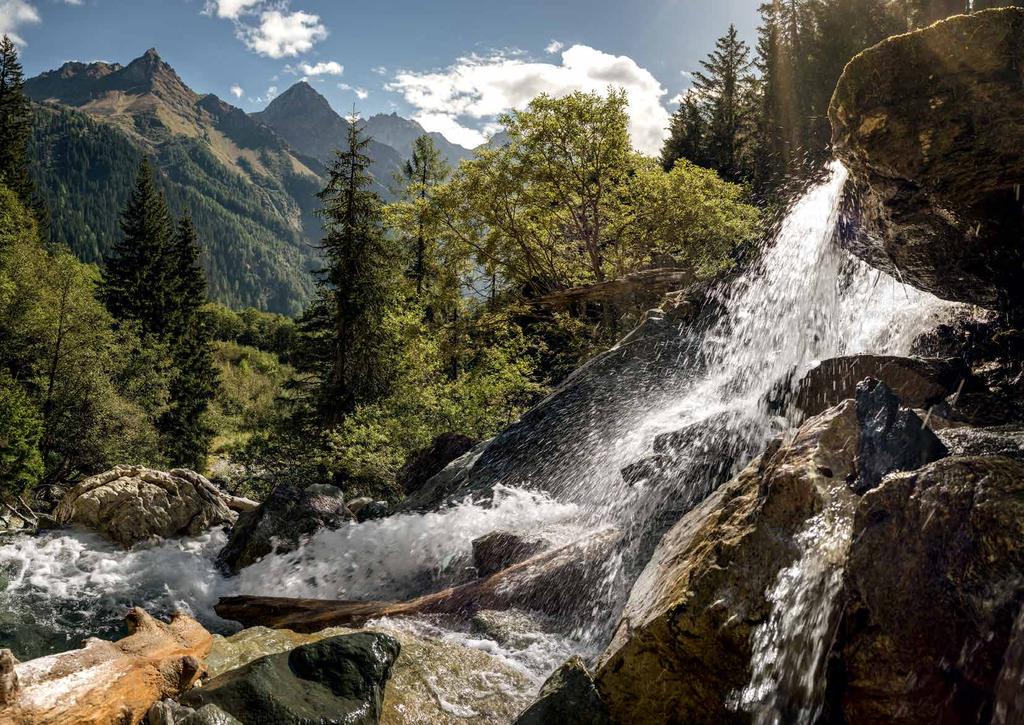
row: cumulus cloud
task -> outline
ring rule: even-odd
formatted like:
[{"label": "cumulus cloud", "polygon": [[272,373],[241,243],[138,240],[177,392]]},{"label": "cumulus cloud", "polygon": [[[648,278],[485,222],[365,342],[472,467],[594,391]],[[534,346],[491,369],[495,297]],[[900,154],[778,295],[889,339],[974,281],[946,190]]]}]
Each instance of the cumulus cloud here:
[{"label": "cumulus cloud", "polygon": [[368,99],[369,93],[365,88],[358,87],[354,87],[346,83],[340,83],[338,86],[340,90],[353,92],[360,100]]},{"label": "cumulus cloud", "polygon": [[583,45],[574,45],[562,53],[560,64],[532,61],[516,53],[497,52],[487,56],[474,55],[461,58],[448,68],[431,72],[400,71],[385,88],[400,93],[416,111],[415,118],[426,130],[440,132],[452,141],[470,147],[483,143],[497,116],[512,109],[521,108],[541,92],[560,98],[574,91],[603,92],[610,86],[623,87],[629,100],[630,132],[634,146],[645,153],[654,154],[660,150],[669,122],[669,114],[661,100],[668,93],[649,71],[627,56],[617,56]]},{"label": "cumulus cloud", "polygon": [[382,65],[371,68],[371,71],[376,74],[383,76],[388,74],[388,67]]},{"label": "cumulus cloud", "polygon": [[344,67],[340,64],[334,61],[320,62],[315,64],[303,63],[299,63],[293,68],[288,69],[303,76],[312,77],[322,75],[342,75],[344,71]]},{"label": "cumulus cloud", "polygon": [[240,99],[243,96],[244,92],[243,88],[239,84],[231,85],[230,92],[236,99]]},{"label": "cumulus cloud", "polygon": [[549,54],[556,54],[563,50],[565,46],[561,41],[553,40],[546,46],[545,51]]},{"label": "cumulus cloud", "polygon": [[222,18],[237,19],[243,14],[251,11],[257,5],[261,4],[264,0],[207,0],[204,12]]},{"label": "cumulus cloud", "polygon": [[27,24],[38,23],[41,19],[35,7],[25,0],[0,0],[0,36],[7,34],[16,44],[24,45],[24,40],[16,33],[19,27]]},{"label": "cumulus cloud", "polygon": [[251,103],[258,104],[268,103],[275,98],[278,93],[278,88],[272,84],[268,88],[265,94],[254,97],[250,97],[249,100]]},{"label": "cumulus cloud", "polygon": [[298,11],[266,10],[260,14],[258,26],[239,26],[239,36],[247,46],[256,53],[277,59],[307,52],[318,42],[326,38],[328,34],[326,27],[320,23],[319,15]]}]

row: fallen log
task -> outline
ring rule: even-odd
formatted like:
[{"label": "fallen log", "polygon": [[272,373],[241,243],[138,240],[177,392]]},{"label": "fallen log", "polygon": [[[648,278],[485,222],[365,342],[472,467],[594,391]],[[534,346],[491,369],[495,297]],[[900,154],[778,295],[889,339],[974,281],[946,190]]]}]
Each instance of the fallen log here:
[{"label": "fallen log", "polygon": [[468,618],[481,610],[525,609],[555,616],[574,610],[583,601],[592,596],[593,588],[604,575],[601,565],[622,535],[615,529],[604,529],[583,539],[523,561],[488,577],[402,602],[326,600],[253,596],[223,597],[214,608],[221,618],[237,621],[246,626],[263,626],[307,633],[334,626],[361,627],[370,619],[428,614],[445,614]]},{"label": "fallen log", "polygon": [[198,622],[184,614],[175,614],[168,625],[158,621],[140,608],[134,608],[127,614],[128,636],[115,642],[89,638],[81,649],[18,663],[9,650],[0,650],[0,725],[135,725],[141,722],[154,702],[178,695],[192,687],[204,669],[202,661],[210,651],[213,638]]}]

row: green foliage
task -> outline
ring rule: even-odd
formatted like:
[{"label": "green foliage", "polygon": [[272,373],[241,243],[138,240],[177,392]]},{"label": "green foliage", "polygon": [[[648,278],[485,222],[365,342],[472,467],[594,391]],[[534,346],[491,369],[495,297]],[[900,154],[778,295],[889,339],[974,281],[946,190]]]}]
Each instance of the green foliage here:
[{"label": "green foliage", "polygon": [[280,414],[281,396],[286,395],[285,388],[295,375],[290,365],[282,364],[276,354],[233,342],[217,342],[212,346],[220,384],[211,407],[210,425],[220,436],[216,446],[227,450],[246,441],[252,436],[266,431],[277,423]]},{"label": "green foliage", "polygon": [[114,331],[112,318],[95,297],[97,273],[63,250],[48,251],[39,238],[34,218],[12,191],[0,186],[0,373],[14,381],[33,404],[43,424],[38,450],[45,467],[43,481],[55,484],[100,471],[126,461],[146,461],[157,465],[162,460],[156,449],[155,421],[166,400],[167,377],[163,350],[144,348],[131,327]]},{"label": "green foliage", "polygon": [[7,494],[19,495],[34,487],[43,475],[43,464],[39,449],[43,426],[39,411],[26,393],[5,374],[0,374],[0,495]]},{"label": "green foliage", "polygon": [[298,329],[294,320],[283,315],[265,312],[250,307],[238,312],[216,303],[208,303],[203,309],[212,338],[224,342],[233,342],[267,352],[273,352],[284,360],[296,349],[298,342]]}]

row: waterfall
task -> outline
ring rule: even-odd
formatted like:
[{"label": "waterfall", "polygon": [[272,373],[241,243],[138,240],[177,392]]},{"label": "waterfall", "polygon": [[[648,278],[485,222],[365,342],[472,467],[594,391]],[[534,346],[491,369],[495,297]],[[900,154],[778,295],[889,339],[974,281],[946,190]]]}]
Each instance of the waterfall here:
[{"label": "waterfall", "polygon": [[[296,552],[270,555],[234,579],[223,579],[212,564],[219,532],[199,542],[165,542],[157,547],[119,553],[96,538],[77,532],[56,532],[34,539],[22,536],[0,546],[0,647],[8,631],[57,629],[70,642],[84,632],[110,632],[113,613],[130,604],[186,607],[214,628],[225,626],[210,610],[217,597],[235,593],[340,598],[398,599],[460,581],[468,565],[472,538],[499,528],[539,535],[556,545],[594,530],[614,527],[623,533],[623,547],[606,562],[599,591],[590,592],[585,611],[567,613],[558,645],[543,644],[525,660],[539,679],[565,659],[566,647],[587,654],[600,651],[659,535],[725,475],[748,462],[770,438],[793,423],[771,399],[822,359],[854,353],[907,354],[915,337],[935,323],[949,306],[932,296],[904,286],[839,250],[833,241],[846,171],[835,163],[824,180],[795,203],[757,263],[714,296],[725,312],[696,338],[691,352],[664,381],[623,381],[623,405],[601,412],[613,432],[610,445],[560,452],[566,457],[563,480],[529,482],[549,496],[510,485],[500,488],[492,506],[468,502],[431,514],[408,514],[318,533]],[[785,572],[768,597],[813,614],[833,595],[834,564],[814,542],[837,533],[834,523],[820,522],[806,534],[806,567]],[[658,435],[688,430],[687,444],[673,465],[671,481],[625,481],[619,470],[648,456]],[[790,667],[777,642],[798,642],[815,662],[798,662],[794,667],[817,671],[822,637],[816,624],[798,637],[791,632],[804,624],[781,617],[754,647],[764,661]],[[791,677],[767,670],[765,677],[754,682],[748,700],[763,700],[770,684]],[[708,464],[708,459],[729,461],[724,471]]]}]

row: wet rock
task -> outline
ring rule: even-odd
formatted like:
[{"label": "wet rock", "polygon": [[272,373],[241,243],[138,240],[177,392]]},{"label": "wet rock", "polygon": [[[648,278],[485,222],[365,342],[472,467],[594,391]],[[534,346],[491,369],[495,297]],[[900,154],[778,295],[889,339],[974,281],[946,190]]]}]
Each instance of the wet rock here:
[{"label": "wet rock", "polygon": [[478,445],[480,441],[458,433],[445,433],[435,437],[430,446],[412,453],[396,477],[397,482],[407,494],[418,490],[431,478],[439,473],[450,463],[461,457]]},{"label": "wet rock", "polygon": [[946,458],[913,472],[892,475],[864,496],[856,512],[846,580],[849,595],[840,636],[844,686],[839,700],[847,722],[933,723],[940,722],[983,722],[990,717],[996,685],[1024,593],[1024,461],[995,457]]},{"label": "wet rock", "polygon": [[198,473],[181,469],[163,472],[136,466],[119,466],[112,470],[84,480],[67,492],[56,509],[54,516],[62,525],[77,524],[90,528],[127,547],[138,543],[177,536],[196,536],[215,526],[234,524],[237,515],[228,506],[229,498]]},{"label": "wet rock", "polygon": [[753,628],[767,619],[770,608],[765,595],[780,570],[794,562],[801,550],[795,538],[807,520],[827,506],[852,507],[854,495],[844,482],[853,475],[859,425],[852,400],[805,422],[789,445],[776,444],[684,517],[665,536],[634,586],[611,643],[599,662],[596,684],[614,720],[633,723],[689,722],[722,723],[746,719],[726,705],[730,696],[749,682]]},{"label": "wet rock", "polygon": [[952,456],[1001,456],[1013,458],[1024,459],[1024,428],[1016,426],[1004,426],[988,428],[978,428],[965,426],[940,430],[937,435]]},{"label": "wet rock", "polygon": [[532,557],[547,548],[549,542],[536,536],[532,538],[506,531],[495,531],[473,540],[472,545],[474,565],[480,577],[486,577]]},{"label": "wet rock", "polygon": [[388,516],[390,507],[387,501],[380,500],[373,501],[361,507],[356,515],[357,521],[361,523],[366,521],[382,519]]},{"label": "wet rock", "polygon": [[268,655],[215,678],[180,698],[181,704],[197,709],[212,704],[243,722],[271,722],[283,725],[313,722],[360,725],[380,722],[385,685],[400,650],[400,644],[391,637],[380,633],[361,632],[326,639],[297,647],[287,654]]},{"label": "wet rock", "polygon": [[218,555],[218,563],[234,574],[273,551],[285,552],[294,550],[303,539],[325,528],[338,528],[353,518],[339,489],[324,485],[301,489],[285,484],[277,486],[257,509],[240,515],[227,543]]},{"label": "wet rock", "polygon": [[947,455],[946,448],[935,434],[913,411],[901,406],[900,401],[885,384],[870,377],[858,385],[856,392],[856,410],[859,427],[855,490],[862,493],[876,486],[885,475],[897,471],[913,470]]},{"label": "wet rock", "polygon": [[363,507],[373,503],[373,499],[370,497],[359,497],[348,502],[346,506],[353,516],[358,517],[359,512]]},{"label": "wet rock", "polygon": [[507,610],[483,610],[476,613],[470,623],[472,633],[491,639],[502,646],[523,649],[537,641],[540,633],[552,631],[553,627],[550,621],[542,616],[516,609]]},{"label": "wet rock", "polygon": [[[530,700],[534,686],[524,674],[504,661],[478,649],[418,636],[412,629],[376,628],[399,641],[401,649],[385,688],[381,722],[387,725],[462,725],[468,721],[490,725],[504,725],[512,721]],[[309,634],[298,634],[288,630],[253,627],[229,637],[216,637],[207,664],[213,677],[243,666],[261,657],[285,652],[307,643],[353,632],[342,628],[332,628]]]},{"label": "wet rock", "polygon": [[516,719],[515,725],[547,725],[551,723],[566,725],[611,725],[612,721],[607,708],[601,699],[590,673],[580,657],[573,657],[552,674],[544,684],[536,701]]},{"label": "wet rock", "polygon": [[1019,243],[1024,226],[1019,188],[1024,175],[1024,72],[1019,53],[1024,44],[1024,9],[1007,8],[954,17],[918,31],[893,37],[861,53],[848,64],[838,84],[829,112],[836,152],[850,170],[859,193],[856,206],[847,210],[840,243],[869,263],[906,282],[944,298],[1001,310],[1019,307],[1024,297],[1024,250]]},{"label": "wet rock", "polygon": [[797,385],[792,404],[807,416],[815,416],[844,400],[854,398],[859,383],[869,377],[879,380],[892,390],[904,405],[910,408],[927,410],[944,402],[947,397],[955,393],[963,381],[970,379],[971,373],[966,364],[958,358],[938,359],[926,359],[862,354],[825,360],[808,372]]},{"label": "wet rock", "polygon": [[239,720],[225,712],[215,705],[206,705],[197,710],[192,708],[181,705],[172,700],[164,700],[153,705],[148,712],[146,719],[146,725],[243,725]]},{"label": "wet rock", "polygon": [[19,663],[10,650],[4,649],[0,651],[0,706],[12,705],[17,697],[19,688],[19,682],[15,666]]}]

